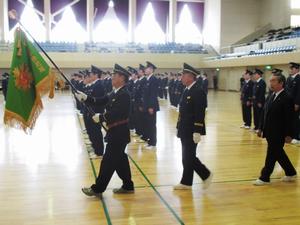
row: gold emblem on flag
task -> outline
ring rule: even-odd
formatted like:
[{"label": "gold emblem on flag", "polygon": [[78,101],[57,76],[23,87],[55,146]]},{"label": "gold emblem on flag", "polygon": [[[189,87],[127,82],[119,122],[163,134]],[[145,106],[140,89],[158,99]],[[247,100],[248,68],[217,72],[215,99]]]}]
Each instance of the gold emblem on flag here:
[{"label": "gold emblem on flag", "polygon": [[18,67],[14,68],[13,73],[13,74],[15,78],[15,86],[19,89],[21,89],[25,91],[31,88],[31,84],[33,80],[31,73],[29,72],[29,68],[24,64],[23,64]]}]

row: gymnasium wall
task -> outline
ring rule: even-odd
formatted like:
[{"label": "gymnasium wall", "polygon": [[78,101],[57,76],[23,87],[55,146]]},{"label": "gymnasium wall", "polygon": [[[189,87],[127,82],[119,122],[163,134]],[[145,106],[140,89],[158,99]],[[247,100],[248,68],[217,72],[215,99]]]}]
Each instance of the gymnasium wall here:
[{"label": "gymnasium wall", "polygon": [[222,48],[229,46],[255,31],[259,25],[259,11],[260,5],[261,0],[222,0],[221,5],[221,40],[220,44]]},{"label": "gymnasium wall", "polygon": [[259,8],[260,24],[262,26],[269,23],[272,23],[274,29],[276,29],[286,27],[290,25],[290,19],[291,13],[290,4],[290,0],[262,0],[261,3],[261,7]]}]

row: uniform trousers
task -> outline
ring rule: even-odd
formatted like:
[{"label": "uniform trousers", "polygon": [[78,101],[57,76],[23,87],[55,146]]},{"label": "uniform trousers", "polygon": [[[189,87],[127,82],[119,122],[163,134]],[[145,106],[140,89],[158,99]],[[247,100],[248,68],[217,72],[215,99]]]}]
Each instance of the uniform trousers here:
[{"label": "uniform trousers", "polygon": [[244,124],[245,126],[249,126],[250,128],[251,124],[251,105],[249,106],[246,105],[246,103],[242,103],[242,111]]},{"label": "uniform trousers", "polygon": [[257,104],[258,103],[254,103],[253,107],[254,125],[255,127],[254,128],[256,131],[259,127],[260,117],[262,113],[263,109],[263,105],[262,107],[258,107]]},{"label": "uniform trousers", "polygon": [[94,149],[96,155],[103,155],[104,147],[103,139],[103,135],[101,130],[101,126],[99,123],[95,123],[90,115],[86,113],[84,113],[83,116],[84,121],[88,136],[89,136],[89,140],[91,141],[93,149]]},{"label": "uniform trousers", "polygon": [[188,185],[192,185],[193,181],[193,177],[194,171],[199,175],[202,180],[206,180],[209,176],[210,172],[206,166],[196,157],[196,151],[197,145],[193,140],[192,136],[188,137],[181,137],[182,151],[182,155],[183,173],[181,181],[181,184]]},{"label": "uniform trousers", "polygon": [[96,183],[91,186],[94,192],[101,193],[105,191],[115,171],[117,172],[117,174],[123,182],[122,188],[129,190],[134,190],[134,185],[131,179],[131,174],[130,167],[127,154],[126,155],[125,150],[127,143],[124,143],[116,141],[109,141],[106,146],[105,153],[102,160],[100,168],[99,174],[96,180]]},{"label": "uniform trousers", "polygon": [[157,136],[156,119],[156,113],[155,110],[153,114],[150,114],[148,111],[145,115],[145,131],[144,129],[145,134],[145,138],[147,141],[149,145],[156,146],[157,140]]}]

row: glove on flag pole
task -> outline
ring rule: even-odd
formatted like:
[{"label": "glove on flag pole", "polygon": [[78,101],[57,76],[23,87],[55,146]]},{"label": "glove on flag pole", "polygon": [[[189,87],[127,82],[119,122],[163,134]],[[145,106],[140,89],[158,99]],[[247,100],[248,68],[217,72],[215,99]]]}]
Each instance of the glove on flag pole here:
[{"label": "glove on flag pole", "polygon": [[33,128],[37,119],[43,108],[43,106],[41,98],[43,94],[49,93],[49,97],[53,99],[54,93],[54,75],[49,66],[45,61],[31,42],[27,38],[24,32],[20,28],[16,28],[15,35],[13,55],[10,70],[10,74],[4,116],[4,123],[9,126],[23,129],[26,133],[30,132]]}]

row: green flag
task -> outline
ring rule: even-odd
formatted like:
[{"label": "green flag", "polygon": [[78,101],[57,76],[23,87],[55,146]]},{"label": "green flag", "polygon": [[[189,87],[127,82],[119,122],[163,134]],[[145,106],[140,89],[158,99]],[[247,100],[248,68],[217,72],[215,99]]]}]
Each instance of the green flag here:
[{"label": "green flag", "polygon": [[21,128],[26,132],[32,130],[36,120],[43,108],[41,97],[44,94],[50,91],[49,97],[53,97],[54,77],[49,66],[45,61],[31,42],[27,38],[24,32],[19,27],[15,33],[14,50],[11,64],[7,95],[4,117],[4,123],[12,127]]}]

